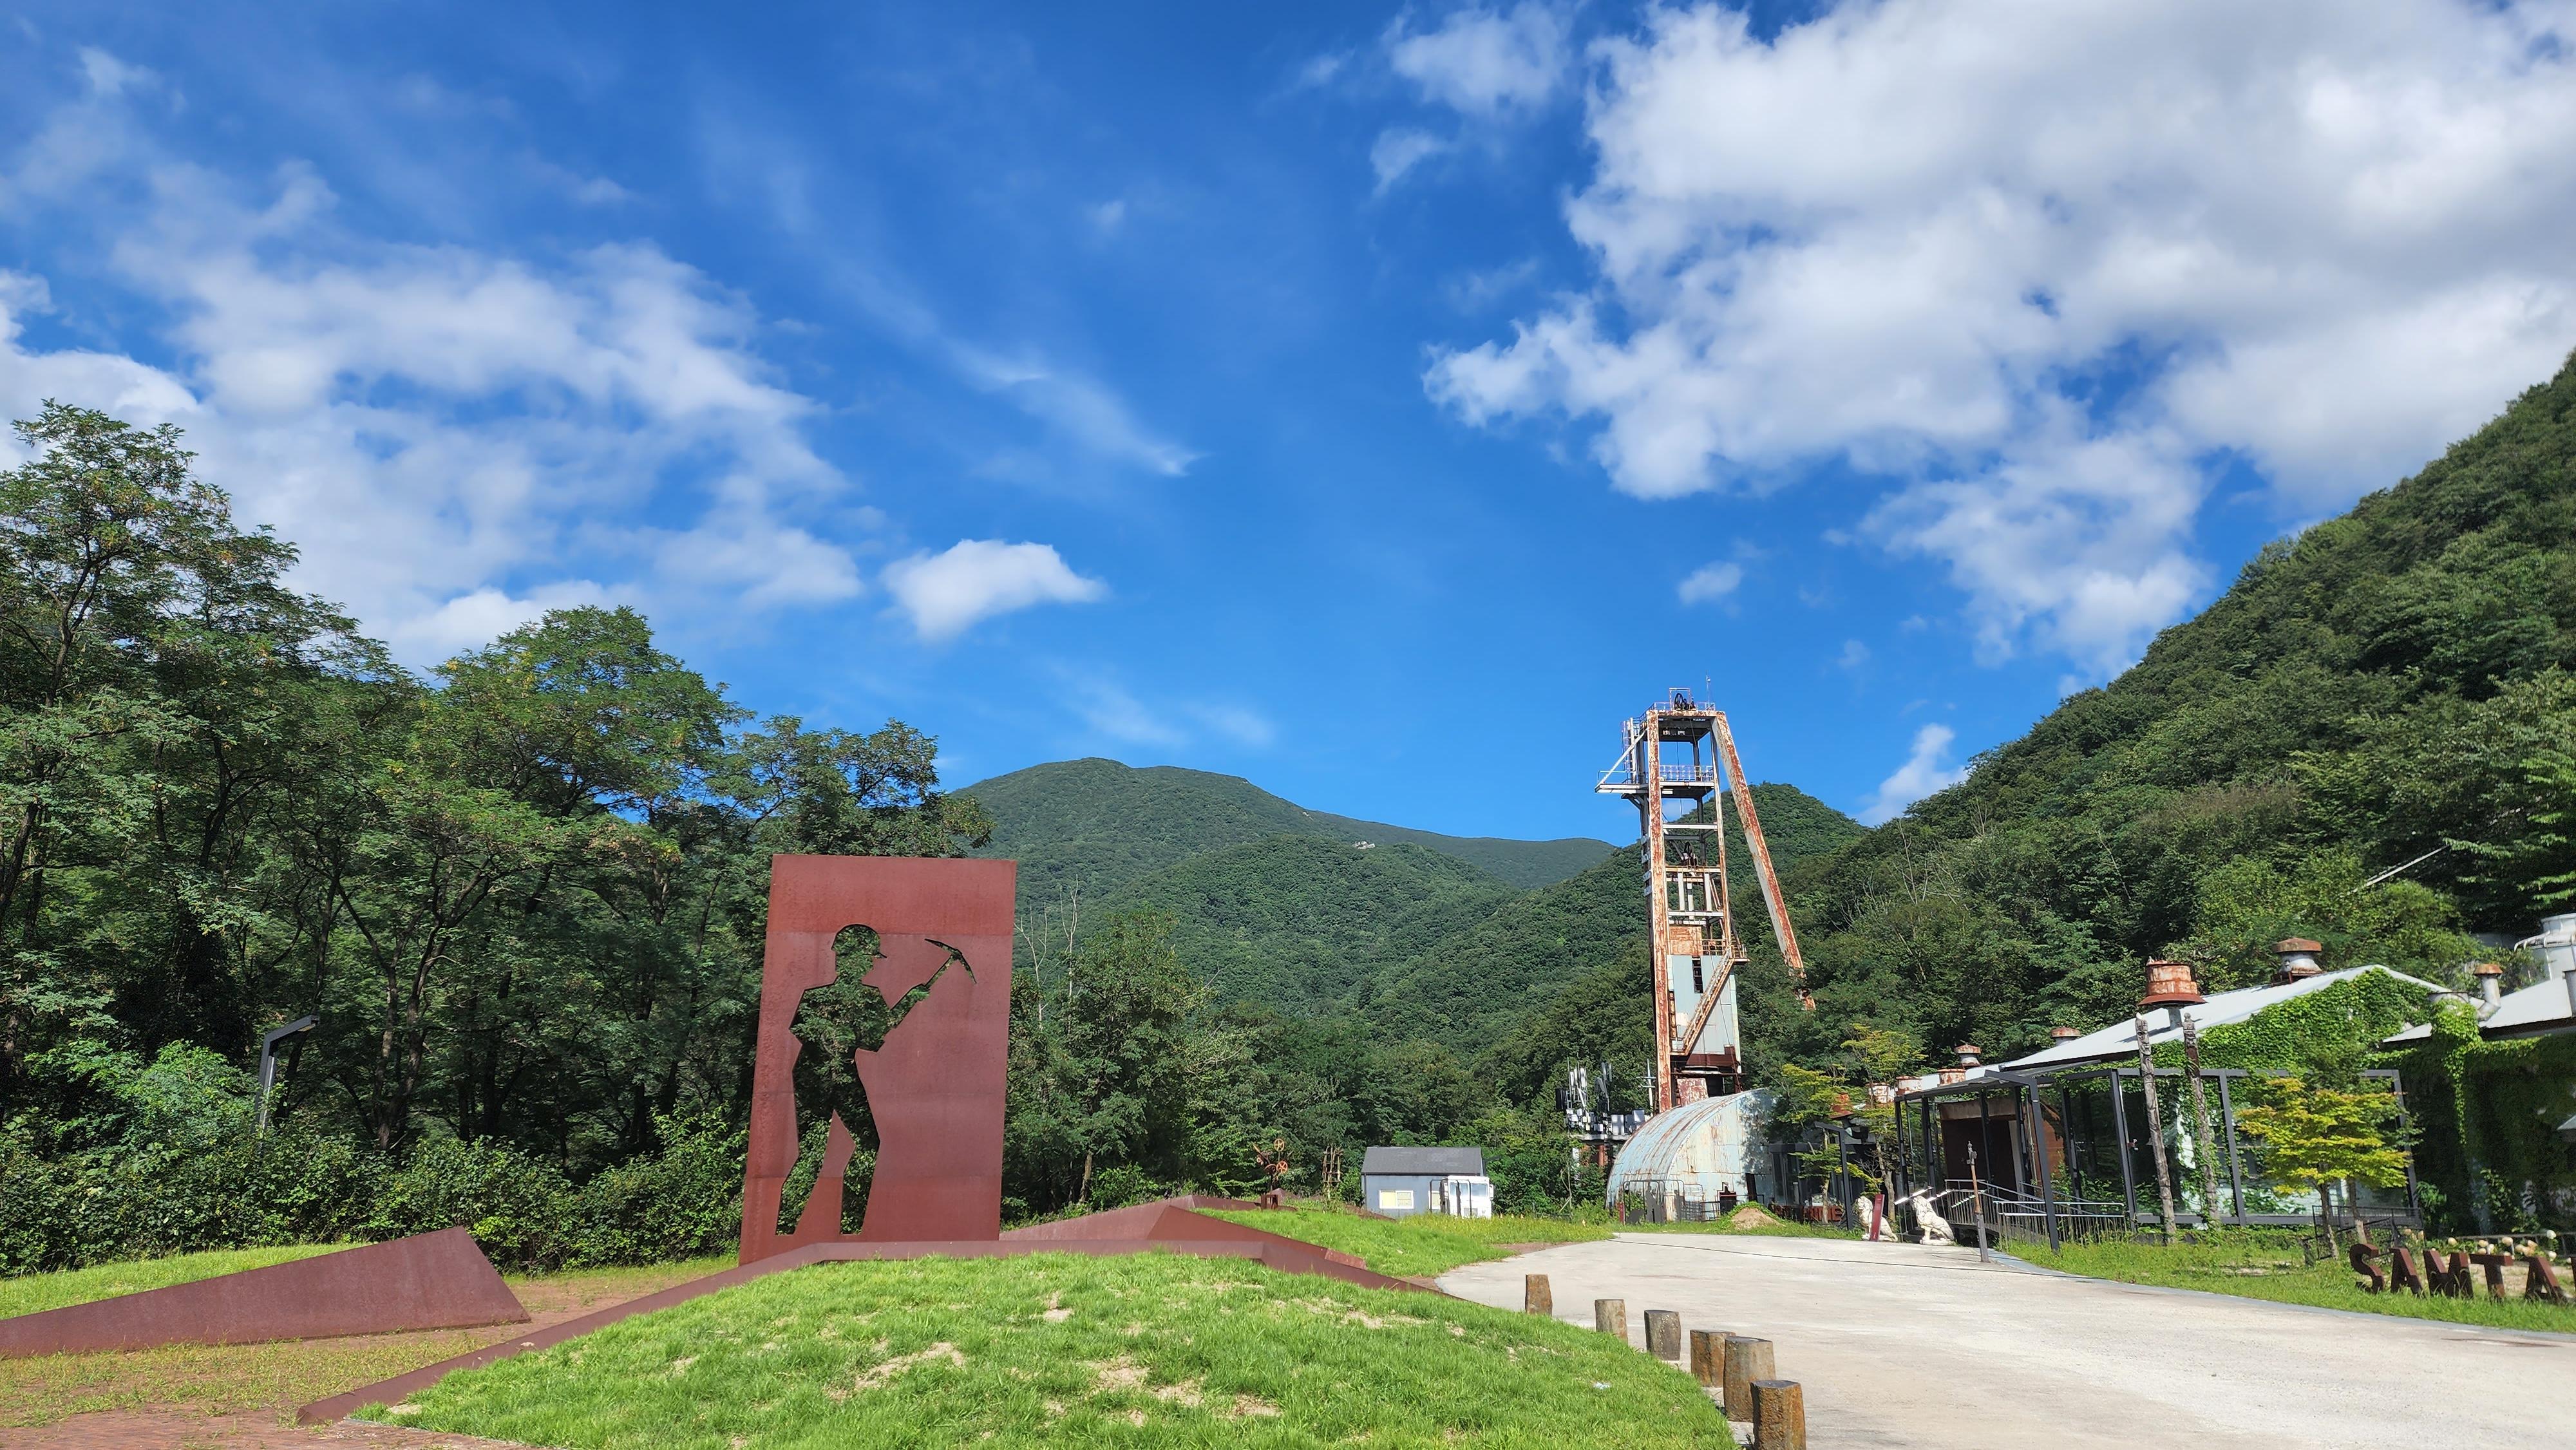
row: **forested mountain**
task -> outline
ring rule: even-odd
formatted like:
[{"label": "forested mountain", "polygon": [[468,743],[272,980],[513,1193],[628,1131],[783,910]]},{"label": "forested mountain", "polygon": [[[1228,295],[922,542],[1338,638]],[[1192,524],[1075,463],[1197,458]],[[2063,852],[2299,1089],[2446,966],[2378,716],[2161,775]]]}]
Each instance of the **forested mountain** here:
[{"label": "forested mountain", "polygon": [[1900,1028],[1935,1053],[1969,1040],[1995,1053],[2037,1046],[2054,1022],[2092,1028],[2132,1007],[2150,954],[2188,956],[2214,987],[2247,984],[2269,969],[2269,942],[2292,933],[2322,940],[2329,967],[2378,961],[2439,980],[2480,950],[2461,931],[2528,935],[2538,915],[2576,899],[2576,452],[2576,361],[2417,475],[2262,553],[2207,611],[2162,633],[2138,664],[2107,686],[2071,696],[2022,738],[1979,758],[1972,775],[1827,861],[1793,874],[1820,1011],[1766,1022],[1789,1051],[1821,1061],[1858,1018]]},{"label": "forested mountain", "polygon": [[1172,915],[1174,947],[1221,999],[1258,1003],[1297,1015],[1364,1007],[1381,964],[1420,953],[1479,922],[1523,894],[1462,861],[1421,847],[1400,844],[1363,846],[1316,836],[1284,835],[1197,855],[1136,880],[1104,896],[1092,909],[1105,914],[1150,907]]},{"label": "forested mountain", "polygon": [[1341,842],[1420,846],[1465,862],[1505,884],[1526,888],[1558,882],[1597,862],[1612,847],[1588,837],[1541,841],[1456,837],[1307,810],[1239,778],[1169,766],[1134,768],[1107,759],[1091,758],[1033,766],[966,787],[992,817],[996,829],[981,853],[1020,861],[1023,902],[1040,905],[1061,901],[1075,886],[1092,898],[1192,855],[1281,835],[1307,835]]}]

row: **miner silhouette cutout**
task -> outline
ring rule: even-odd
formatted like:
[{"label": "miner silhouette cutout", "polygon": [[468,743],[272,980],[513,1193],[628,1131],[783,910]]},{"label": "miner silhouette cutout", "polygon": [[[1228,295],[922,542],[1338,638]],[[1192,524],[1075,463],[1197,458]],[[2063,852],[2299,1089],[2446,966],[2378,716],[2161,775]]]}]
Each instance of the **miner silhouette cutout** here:
[{"label": "miner silhouette cutout", "polygon": [[[860,1145],[875,1149],[860,1240],[990,1240],[999,1236],[1000,1163],[1015,864],[1005,861],[781,856],[774,859],[740,1256],[745,1263],[804,1244],[841,1238],[848,1167]],[[804,1134],[823,1125],[823,1153],[811,1191],[790,1225],[782,1201]]]}]

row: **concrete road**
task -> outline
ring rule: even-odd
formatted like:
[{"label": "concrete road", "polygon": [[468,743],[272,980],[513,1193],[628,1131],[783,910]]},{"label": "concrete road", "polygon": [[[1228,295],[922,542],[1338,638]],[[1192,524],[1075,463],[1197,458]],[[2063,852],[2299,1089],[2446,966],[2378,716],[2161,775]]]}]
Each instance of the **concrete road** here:
[{"label": "concrete road", "polygon": [[1564,1246],[1458,1270],[1438,1280],[1453,1295],[1517,1310],[1526,1272],[1549,1274],[1558,1318],[1590,1326],[1594,1298],[1624,1298],[1632,1337],[1641,1344],[1645,1309],[1679,1309],[1685,1329],[1717,1329],[1774,1340],[1778,1375],[1802,1383],[1815,1450],[1875,1447],[2001,1450],[2187,1446],[2192,1450],[2291,1450],[2295,1447],[2438,1447],[2442,1450],[2576,1446],[2576,1338],[2498,1331],[2064,1277],[2004,1263],[1980,1265],[1973,1250],[1791,1238],[1623,1234],[1611,1241]]}]

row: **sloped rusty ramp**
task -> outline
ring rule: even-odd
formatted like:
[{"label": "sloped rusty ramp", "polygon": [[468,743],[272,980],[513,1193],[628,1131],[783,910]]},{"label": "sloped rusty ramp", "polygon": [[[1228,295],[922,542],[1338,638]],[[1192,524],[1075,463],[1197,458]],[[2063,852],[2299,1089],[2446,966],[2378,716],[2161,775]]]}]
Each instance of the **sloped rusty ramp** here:
[{"label": "sloped rusty ramp", "polygon": [[0,1320],[0,1357],[134,1349],[173,1343],[232,1344],[524,1322],[530,1317],[466,1229],[459,1227],[246,1271]]}]

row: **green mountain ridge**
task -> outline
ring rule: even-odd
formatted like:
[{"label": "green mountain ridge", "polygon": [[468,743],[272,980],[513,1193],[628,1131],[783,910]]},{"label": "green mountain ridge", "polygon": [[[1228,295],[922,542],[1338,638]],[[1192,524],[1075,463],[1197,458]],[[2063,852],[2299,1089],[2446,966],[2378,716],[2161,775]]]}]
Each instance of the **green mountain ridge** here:
[{"label": "green mountain ridge", "polygon": [[[1609,1041],[1650,1021],[1642,968],[1646,925],[1637,848],[1587,840],[1536,843],[1455,838],[1305,810],[1238,778],[1169,767],[1134,769],[1099,759],[1042,765],[966,788],[997,822],[987,853],[1021,861],[1023,911],[1039,934],[1089,928],[1121,912],[1150,908],[1171,916],[1174,950],[1222,1001],[1303,1019],[1361,1020],[1375,1036],[1438,1042],[1470,1059],[1511,1038],[1533,1059],[1549,1057],[1551,1035],[1530,1025],[1572,981],[1637,966],[1635,982],[1594,983],[1572,1011],[1587,1041]],[[1788,784],[1753,786],[1775,859],[1787,873],[1864,834],[1852,819]],[[1765,951],[1770,937],[1740,830],[1730,813],[1734,889],[1750,945]],[[1523,873],[1517,881],[1492,869],[1497,858]],[[1552,1057],[1522,1075],[1553,1070]]]},{"label": "green mountain ridge", "polygon": [[2464,929],[2521,935],[2576,896],[2576,358],[2414,476],[2262,552],[2207,610],[2162,632],[2137,665],[2106,686],[2069,697],[2022,737],[1981,756],[1972,775],[1792,879],[1821,1010],[1767,1022],[1782,1051],[1825,1062],[1854,1019],[1910,1031],[1934,1059],[1957,1041],[2008,1053],[2040,1045],[2053,1024],[2092,1028],[2132,1010],[2151,954],[2194,960],[2208,990],[2263,980],[2273,940],[2294,934],[2324,941],[2330,968],[2379,962],[2440,981],[2483,951]]},{"label": "green mountain ridge", "polygon": [[1610,842],[1586,838],[1528,841],[1499,838],[1464,838],[1308,810],[1236,777],[1170,766],[1136,768],[1100,757],[1038,765],[976,783],[959,791],[980,801],[996,822],[996,833],[981,854],[1020,861],[1023,901],[1053,902],[1075,889],[1096,896],[1201,852],[1287,835],[1423,847],[1466,862],[1505,884],[1527,889],[1559,882],[1594,864],[1613,848]]}]

